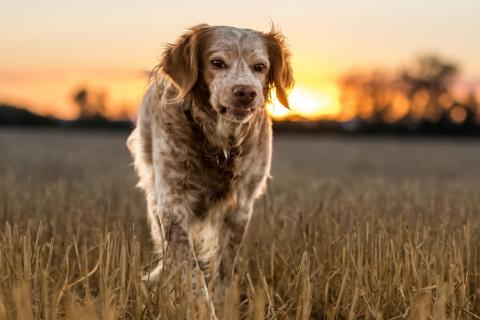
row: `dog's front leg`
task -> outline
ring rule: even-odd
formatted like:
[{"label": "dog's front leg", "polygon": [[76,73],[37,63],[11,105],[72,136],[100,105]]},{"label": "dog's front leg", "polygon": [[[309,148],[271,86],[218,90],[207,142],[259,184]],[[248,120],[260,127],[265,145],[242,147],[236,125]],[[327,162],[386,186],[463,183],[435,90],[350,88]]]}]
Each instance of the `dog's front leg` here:
[{"label": "dog's front leg", "polygon": [[238,207],[237,209],[226,216],[225,221],[226,234],[228,238],[226,239],[225,248],[223,249],[220,267],[220,276],[226,283],[230,282],[233,277],[237,272],[237,266],[240,250],[246,234],[253,209],[253,202],[246,205]]},{"label": "dog's front leg", "polygon": [[162,234],[161,236],[165,239],[164,243],[165,247],[163,248],[164,254],[164,262],[166,263],[173,264],[173,268],[185,267],[189,261],[190,244],[189,231],[189,219],[185,208],[181,207],[175,207],[170,210],[164,210],[158,220]]},{"label": "dog's front leg", "polygon": [[[162,260],[154,271],[146,278],[152,281],[158,281],[162,275],[167,279],[176,274],[180,274],[182,279],[186,279],[185,276],[191,272],[192,277],[191,280],[192,288],[185,287],[186,290],[192,290],[194,299],[200,299],[206,302],[210,309],[211,315],[211,319],[216,319],[214,306],[209,294],[206,282],[198,261],[190,234],[190,227],[192,212],[187,205],[177,205],[175,206],[163,206],[163,209],[159,209],[156,221],[161,234],[157,236],[162,237],[163,248],[160,250],[163,254]],[[172,209],[168,210],[164,207],[171,207]]]},{"label": "dog's front leg", "polygon": [[187,215],[184,208],[177,206],[172,206],[161,204],[152,209],[150,221],[151,232],[156,252],[160,255],[160,259],[155,269],[144,276],[144,280],[152,281],[153,282],[158,281],[162,273],[166,268],[170,271],[179,270],[185,266],[188,259],[190,247],[190,242],[188,230],[189,223]]}]

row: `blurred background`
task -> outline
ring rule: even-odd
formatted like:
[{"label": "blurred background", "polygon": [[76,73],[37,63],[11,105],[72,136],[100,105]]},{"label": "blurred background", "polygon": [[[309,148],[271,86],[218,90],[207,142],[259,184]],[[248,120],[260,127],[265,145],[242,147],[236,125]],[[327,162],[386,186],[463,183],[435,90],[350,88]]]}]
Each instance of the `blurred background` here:
[{"label": "blurred background", "polygon": [[257,1],[249,0],[238,2],[212,1],[84,1],[80,2],[47,0],[43,1],[19,0],[2,3],[0,14],[0,44],[0,125],[29,125],[130,128],[148,81],[149,72],[157,62],[166,43],[172,42],[190,26],[203,22],[213,25],[230,25],[268,31],[272,21],[288,38],[292,53],[296,84],[290,96],[292,110],[285,109],[276,101],[268,107],[278,131],[321,131],[351,133],[441,134],[480,135],[480,43],[478,39],[480,2],[472,0],[457,1],[433,0],[387,2],[378,0],[354,1]]},{"label": "blurred background", "polygon": [[157,260],[150,241],[144,193],[135,186],[137,180],[126,143],[151,71],[165,47],[194,24],[229,25],[267,31],[273,23],[289,38],[296,84],[290,95],[291,111],[282,107],[275,99],[268,109],[275,121],[272,169],[266,195],[257,201],[240,259],[238,292],[229,293],[234,319],[295,319],[480,319],[480,10],[480,0],[289,0],[222,0],[96,0],[4,0],[0,6],[0,319],[186,319],[194,317],[191,295],[183,286],[183,271],[156,286],[147,285],[139,279]]}]

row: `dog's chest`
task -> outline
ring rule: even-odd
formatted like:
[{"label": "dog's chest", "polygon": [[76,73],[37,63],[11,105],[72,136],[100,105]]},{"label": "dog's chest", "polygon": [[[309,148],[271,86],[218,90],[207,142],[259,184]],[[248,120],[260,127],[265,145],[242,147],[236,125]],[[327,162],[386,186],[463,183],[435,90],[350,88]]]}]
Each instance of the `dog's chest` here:
[{"label": "dog's chest", "polygon": [[251,149],[244,146],[238,146],[225,149],[208,148],[208,146],[202,146],[197,154],[200,159],[199,164],[200,168],[196,168],[195,172],[191,172],[197,181],[200,196],[197,205],[196,215],[201,215],[205,213],[205,209],[217,204],[235,201],[249,177],[249,173],[247,169],[251,156]]},{"label": "dog's chest", "polygon": [[261,139],[259,139],[261,127],[247,127],[245,131],[233,130],[228,127],[220,127],[224,131],[219,132],[217,127],[206,128],[195,121],[187,112],[185,118],[181,121],[166,123],[160,127],[162,133],[165,137],[165,148],[157,155],[162,164],[162,179],[167,184],[170,191],[170,196],[178,201],[186,201],[192,212],[198,217],[202,217],[212,211],[224,214],[247,200],[261,180],[258,176],[266,174],[257,168],[257,163],[265,163],[265,152],[260,152],[262,148]]}]

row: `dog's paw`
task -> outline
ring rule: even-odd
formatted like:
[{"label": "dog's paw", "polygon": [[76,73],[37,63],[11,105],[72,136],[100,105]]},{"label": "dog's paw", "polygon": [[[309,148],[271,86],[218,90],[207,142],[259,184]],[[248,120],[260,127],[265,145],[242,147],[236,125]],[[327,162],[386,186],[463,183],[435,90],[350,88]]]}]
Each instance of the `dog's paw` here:
[{"label": "dog's paw", "polygon": [[160,278],[162,270],[162,266],[160,265],[153,270],[152,271],[142,275],[142,281],[154,283],[152,282],[158,282]]}]

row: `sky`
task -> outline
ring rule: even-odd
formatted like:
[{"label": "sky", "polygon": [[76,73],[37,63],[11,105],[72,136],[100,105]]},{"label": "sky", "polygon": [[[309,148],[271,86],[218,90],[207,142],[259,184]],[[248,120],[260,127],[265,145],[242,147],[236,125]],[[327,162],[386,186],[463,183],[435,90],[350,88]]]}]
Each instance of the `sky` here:
[{"label": "sky", "polygon": [[464,82],[468,84],[480,84],[480,1],[414,0],[392,1],[381,0],[253,1],[249,0],[235,1],[161,1],[136,1],[116,0],[92,1],[16,0],[1,3],[0,15],[0,101],[24,105],[36,112],[67,118],[76,117],[76,112],[71,97],[75,90],[83,86],[106,93],[110,114],[114,116],[126,112],[132,116],[137,108],[147,84],[146,72],[156,64],[166,43],[172,42],[190,26],[200,23],[215,25],[230,25],[268,31],[272,21],[287,36],[293,56],[293,67],[297,83],[291,98],[298,104],[302,104],[305,112],[333,115],[338,111],[338,91],[335,82],[342,73],[352,69],[385,68],[398,68],[410,62],[416,55],[426,52],[435,52],[460,63]]}]

